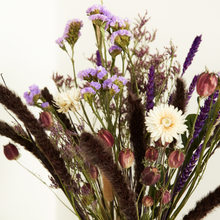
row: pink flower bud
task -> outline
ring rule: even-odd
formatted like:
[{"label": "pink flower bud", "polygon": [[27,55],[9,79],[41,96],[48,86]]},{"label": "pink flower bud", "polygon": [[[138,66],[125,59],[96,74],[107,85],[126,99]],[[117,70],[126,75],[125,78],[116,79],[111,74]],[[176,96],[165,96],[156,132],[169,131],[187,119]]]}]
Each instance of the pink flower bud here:
[{"label": "pink flower bud", "polygon": [[154,203],[154,201],[152,197],[150,196],[144,196],[142,200],[142,204],[146,207],[151,207]]},{"label": "pink flower bud", "polygon": [[145,157],[146,159],[152,162],[157,160],[158,156],[158,150],[154,147],[148,147],[146,148]]},{"label": "pink flower bud", "polygon": [[50,128],[53,124],[53,118],[50,112],[45,111],[40,113],[40,119],[39,117],[40,122],[44,128]]},{"label": "pink flower bud", "polygon": [[18,158],[19,154],[18,150],[15,145],[14,145],[10,143],[4,146],[4,154],[8,160],[14,160]]},{"label": "pink flower bud", "polygon": [[98,135],[103,141],[104,139],[104,141],[109,148],[111,148],[114,144],[114,138],[112,134],[107,130],[104,130],[102,127],[102,129],[98,131]]},{"label": "pink flower bud", "polygon": [[163,191],[165,190],[162,188],[158,191],[157,190],[156,197],[157,199],[161,199],[159,200],[161,201],[163,205],[168,203],[171,199],[171,196],[169,191],[167,190]]},{"label": "pink flower bud", "polygon": [[204,97],[210,96],[215,90],[218,84],[218,76],[213,73],[203,72],[199,77],[197,81],[197,84],[196,89],[199,96]]},{"label": "pink flower bud", "polygon": [[156,184],[159,180],[161,175],[160,174],[157,168],[151,167],[146,167],[143,171],[141,175],[140,181],[144,184],[150,186]]},{"label": "pink flower bud", "polygon": [[180,151],[178,150],[173,151],[169,156],[168,161],[168,163],[169,167],[173,168],[177,168],[181,166],[185,159],[185,155]]},{"label": "pink flower bud", "polygon": [[126,169],[131,167],[133,163],[134,159],[134,155],[132,151],[130,149],[124,148],[124,149],[120,151],[118,161],[119,159],[119,162],[123,168],[127,168]]},{"label": "pink flower bud", "polygon": [[92,165],[91,163],[89,169],[90,176],[92,180],[96,180],[98,177],[99,172],[98,171],[97,167]]}]

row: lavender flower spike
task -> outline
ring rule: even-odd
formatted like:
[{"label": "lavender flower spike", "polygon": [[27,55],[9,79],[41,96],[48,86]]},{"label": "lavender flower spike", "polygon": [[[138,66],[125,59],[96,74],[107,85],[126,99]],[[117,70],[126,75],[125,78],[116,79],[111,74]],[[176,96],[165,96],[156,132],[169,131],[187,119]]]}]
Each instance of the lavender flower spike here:
[{"label": "lavender flower spike", "polygon": [[181,191],[192,171],[195,166],[195,165],[199,158],[203,144],[201,144],[197,149],[190,160],[189,164],[187,165],[180,178],[175,192],[175,195],[179,192]]},{"label": "lavender flower spike", "polygon": [[197,82],[198,79],[198,75],[195,75],[190,85],[189,90],[187,94],[186,106],[187,106],[191,97],[193,92],[194,92]]},{"label": "lavender flower spike", "polygon": [[201,39],[202,35],[198,36],[194,39],[194,40],[189,52],[187,56],[183,65],[183,71],[181,77],[182,77],[188,67],[188,65],[189,67],[191,63],[195,54],[196,53],[201,42]]},{"label": "lavender flower spike", "polygon": [[96,65],[98,66],[102,66],[101,56],[100,55],[99,50],[97,50],[96,53]]},{"label": "lavender flower spike", "polygon": [[148,80],[147,89],[146,96],[147,94],[146,107],[146,111],[147,113],[145,114],[149,114],[148,113],[151,108],[152,110],[154,106],[153,98],[154,100],[154,72],[155,74],[154,66],[152,65],[149,70],[149,76]]}]

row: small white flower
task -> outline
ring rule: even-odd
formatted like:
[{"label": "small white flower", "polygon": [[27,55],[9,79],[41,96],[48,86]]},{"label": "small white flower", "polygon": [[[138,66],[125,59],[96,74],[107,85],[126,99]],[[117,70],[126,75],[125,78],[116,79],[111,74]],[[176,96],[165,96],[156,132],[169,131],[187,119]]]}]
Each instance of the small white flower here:
[{"label": "small white flower", "polygon": [[59,112],[67,113],[70,110],[74,112],[80,109],[80,100],[81,96],[80,89],[78,88],[71,88],[73,89],[66,91],[68,92],[63,92],[58,94],[57,97],[54,97],[55,103],[60,109],[56,110]]},{"label": "small white flower", "polygon": [[146,120],[147,131],[151,133],[151,138],[155,141],[159,140],[161,138],[162,143],[164,146],[166,142],[170,144],[173,140],[173,138],[178,139],[178,135],[183,133],[187,130],[187,126],[183,123],[186,121],[184,115],[182,115],[182,110],[178,111],[178,109],[171,105],[164,104],[166,105],[160,104],[162,105],[156,106],[152,109],[154,110],[150,110],[148,116]]}]

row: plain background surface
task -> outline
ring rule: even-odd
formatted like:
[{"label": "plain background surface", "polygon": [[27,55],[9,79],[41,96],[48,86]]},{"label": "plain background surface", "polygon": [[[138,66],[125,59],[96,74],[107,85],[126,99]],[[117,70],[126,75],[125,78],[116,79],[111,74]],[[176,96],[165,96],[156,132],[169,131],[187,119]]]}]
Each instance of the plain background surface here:
[{"label": "plain background surface", "polygon": [[[71,62],[67,56],[54,42],[57,38],[62,36],[65,25],[68,19],[78,18],[84,21],[84,26],[81,32],[82,36],[77,43],[75,48],[76,60],[76,72],[92,66],[85,58],[90,56],[96,49],[94,35],[92,26],[86,15],[86,9],[94,4],[100,4],[100,1],[84,0],[79,1],[71,0],[42,0],[34,1],[22,0],[18,1],[14,0],[4,1],[0,0],[0,72],[3,73],[8,87],[16,91],[18,95],[22,96],[24,91],[28,91],[29,85],[36,84],[42,89],[45,85],[55,94],[55,87],[51,79],[52,73],[57,71],[61,74],[72,74]],[[134,21],[138,13],[142,15],[148,10],[148,14],[151,18],[147,25],[149,30],[158,29],[156,39],[152,45],[152,49],[158,48],[162,52],[164,46],[169,46],[170,38],[177,47],[177,59],[182,65],[195,36],[202,34],[202,42],[198,52],[192,64],[188,69],[184,77],[189,84],[194,75],[203,72],[206,65],[210,71],[220,71],[219,57],[220,58],[219,4],[219,0],[187,0],[183,1],[175,0],[137,0],[133,1],[127,0],[104,0],[104,4],[112,13],[121,17],[126,17]],[[0,155],[0,220],[40,220],[56,220],[60,219],[71,220],[76,219],[73,214],[60,203],[47,187],[13,161],[6,160],[2,152]],[[179,220],[194,206],[196,201],[218,186],[220,182],[219,171],[219,161],[220,151],[216,151],[209,163],[203,179],[191,198],[177,219]],[[49,184],[47,174],[39,163],[20,147],[21,157],[19,161]],[[0,118],[9,122],[13,121],[0,105]],[[219,219],[220,209],[217,209],[205,219]],[[195,102],[196,96],[191,102],[189,111],[196,112]],[[9,143],[6,138],[0,137],[0,146]]]}]

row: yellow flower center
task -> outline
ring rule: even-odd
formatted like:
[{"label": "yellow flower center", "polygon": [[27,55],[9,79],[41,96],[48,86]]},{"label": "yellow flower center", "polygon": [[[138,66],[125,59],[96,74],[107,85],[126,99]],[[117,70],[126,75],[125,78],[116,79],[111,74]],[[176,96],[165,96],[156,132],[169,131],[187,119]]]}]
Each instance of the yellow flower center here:
[{"label": "yellow flower center", "polygon": [[165,127],[169,127],[172,123],[172,120],[169,118],[163,118],[161,122],[163,123],[161,124]]}]

